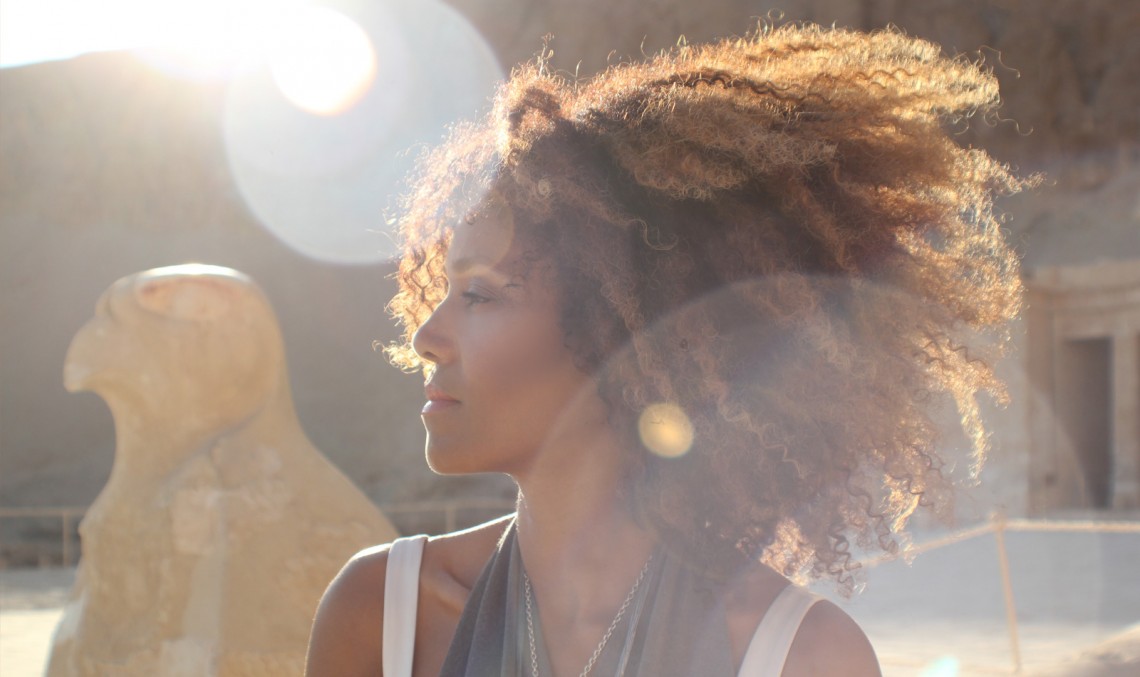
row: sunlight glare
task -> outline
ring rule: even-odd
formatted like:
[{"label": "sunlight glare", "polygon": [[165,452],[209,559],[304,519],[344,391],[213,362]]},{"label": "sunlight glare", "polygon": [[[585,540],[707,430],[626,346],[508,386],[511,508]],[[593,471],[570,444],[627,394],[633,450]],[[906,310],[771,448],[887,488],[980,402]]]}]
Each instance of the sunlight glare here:
[{"label": "sunlight glare", "polygon": [[147,26],[153,25],[154,11],[138,0],[107,0],[97,3],[84,3],[71,0],[4,0],[0,5],[0,67],[20,66],[45,61],[70,58],[86,53],[109,50],[128,49],[140,46]]},{"label": "sunlight glare", "polygon": [[641,413],[638,423],[639,434],[645,447],[654,454],[667,458],[676,458],[688,452],[692,445],[694,432],[691,421],[682,409],[672,403],[656,403],[648,407]]},{"label": "sunlight glare", "polygon": [[355,103],[370,86],[376,73],[376,55],[368,36],[360,26],[345,15],[325,7],[308,6],[300,8],[284,20],[278,34],[278,41],[269,56],[269,64],[274,82],[288,100],[302,110],[319,115],[335,114]]},{"label": "sunlight glare", "polygon": [[939,658],[923,667],[918,677],[957,677],[960,671],[960,667],[959,662],[956,657],[948,655]]},{"label": "sunlight glare", "polygon": [[345,0],[337,4],[337,13],[312,5],[279,10],[266,30],[277,36],[262,66],[237,72],[227,86],[222,128],[230,170],[249,210],[267,230],[300,254],[325,262],[349,265],[386,261],[398,252],[397,239],[389,228],[388,211],[396,202],[420,149],[438,143],[450,125],[485,111],[503,72],[491,47],[464,16],[441,0]]},{"label": "sunlight glare", "polygon": [[[183,1],[167,0],[163,11],[154,13],[157,17],[143,44],[151,50],[166,53],[189,64],[195,72],[225,73],[245,64],[254,63],[264,59],[275,33],[274,24],[283,10],[297,3],[277,2],[270,0],[202,0],[192,3]],[[140,8],[147,4],[139,1]]]}]

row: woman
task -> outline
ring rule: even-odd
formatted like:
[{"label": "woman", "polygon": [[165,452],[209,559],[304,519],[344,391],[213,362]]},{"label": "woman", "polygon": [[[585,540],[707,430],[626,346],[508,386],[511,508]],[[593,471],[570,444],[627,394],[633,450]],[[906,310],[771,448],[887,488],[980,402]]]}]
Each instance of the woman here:
[{"label": "woman", "polygon": [[407,244],[391,309],[406,327],[406,342],[389,350],[396,364],[426,374],[427,458],[437,473],[507,472],[519,486],[517,514],[464,532],[364,551],[345,566],[320,603],[310,648],[309,675],[866,675],[879,674],[875,656],[862,631],[840,610],[789,585],[787,575],[831,576],[847,592],[852,586],[849,541],[894,550],[894,532],[920,503],[943,510],[950,496],[927,409],[938,394],[954,399],[980,459],[985,447],[973,395],[982,388],[1001,394],[976,336],[999,337],[1021,301],[1017,265],[990,210],[994,193],[1019,189],[1020,182],[980,151],[959,149],[948,137],[946,123],[995,109],[996,81],[972,63],[939,57],[938,47],[891,32],[871,34],[786,26],[745,39],[675,49],[643,63],[621,64],[584,84],[548,74],[542,61],[514,72],[483,124],[461,127],[422,164],[401,224]]}]

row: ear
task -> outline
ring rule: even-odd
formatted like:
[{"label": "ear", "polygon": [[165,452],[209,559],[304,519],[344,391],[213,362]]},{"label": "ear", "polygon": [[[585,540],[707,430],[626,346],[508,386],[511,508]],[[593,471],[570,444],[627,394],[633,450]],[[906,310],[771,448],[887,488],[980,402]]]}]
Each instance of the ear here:
[{"label": "ear", "polygon": [[232,281],[222,277],[207,275],[173,275],[157,277],[142,278],[135,284],[135,300],[145,310],[173,319],[195,322],[210,322],[224,316],[234,304],[238,291]]}]

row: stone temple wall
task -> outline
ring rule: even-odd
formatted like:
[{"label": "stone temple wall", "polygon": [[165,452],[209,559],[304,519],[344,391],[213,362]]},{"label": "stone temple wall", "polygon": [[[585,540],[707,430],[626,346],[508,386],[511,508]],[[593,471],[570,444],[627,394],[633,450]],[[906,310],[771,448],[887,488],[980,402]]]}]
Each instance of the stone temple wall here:
[{"label": "stone temple wall", "polygon": [[[422,463],[418,378],[399,374],[371,346],[396,337],[382,307],[393,290],[390,265],[334,265],[302,257],[267,233],[241,198],[227,162],[220,122],[226,93],[220,85],[169,78],[123,54],[103,54],[0,71],[0,507],[87,505],[107,480],[114,436],[108,411],[94,395],[67,395],[61,385],[61,365],[68,341],[90,312],[100,290],[122,275],[153,267],[195,261],[235,267],[261,283],[281,319],[299,416],[312,441],[375,501],[385,506],[510,500],[510,484],[497,477],[437,478]],[[785,18],[874,29],[892,23],[906,31],[941,43],[947,51],[981,55],[1003,82],[1005,121],[974,125],[960,137],[1027,171],[1045,171],[1049,179],[1040,190],[1007,203],[1011,233],[1023,254],[1027,270],[1139,260],[1140,173],[1140,14],[1131,0],[933,0],[917,3],[900,0],[789,0],[780,6]],[[540,49],[544,35],[553,33],[554,67],[585,76],[616,60],[669,47],[683,34],[690,42],[746,32],[776,7],[737,0],[696,3],[673,0],[455,0],[453,4],[483,34],[504,66],[528,59]],[[1026,374],[1025,348],[1006,365],[1015,399],[1010,408],[993,412],[994,449],[976,499],[967,499],[966,516],[999,502],[1015,513],[1029,512],[1036,485],[1030,479],[1034,387]],[[0,518],[0,540],[51,534],[53,521],[32,526]],[[406,517],[408,530],[443,528],[445,520],[436,517]],[[1029,326],[1020,343],[1032,343]]]}]

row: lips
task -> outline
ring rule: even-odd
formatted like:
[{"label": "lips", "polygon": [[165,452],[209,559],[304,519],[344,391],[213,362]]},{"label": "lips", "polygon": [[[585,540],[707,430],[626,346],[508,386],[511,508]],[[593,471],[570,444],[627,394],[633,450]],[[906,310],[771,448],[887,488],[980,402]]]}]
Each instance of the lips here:
[{"label": "lips", "polygon": [[460,402],[433,384],[429,383],[425,385],[425,395],[427,400],[420,414],[425,415],[442,412],[457,406]]}]

